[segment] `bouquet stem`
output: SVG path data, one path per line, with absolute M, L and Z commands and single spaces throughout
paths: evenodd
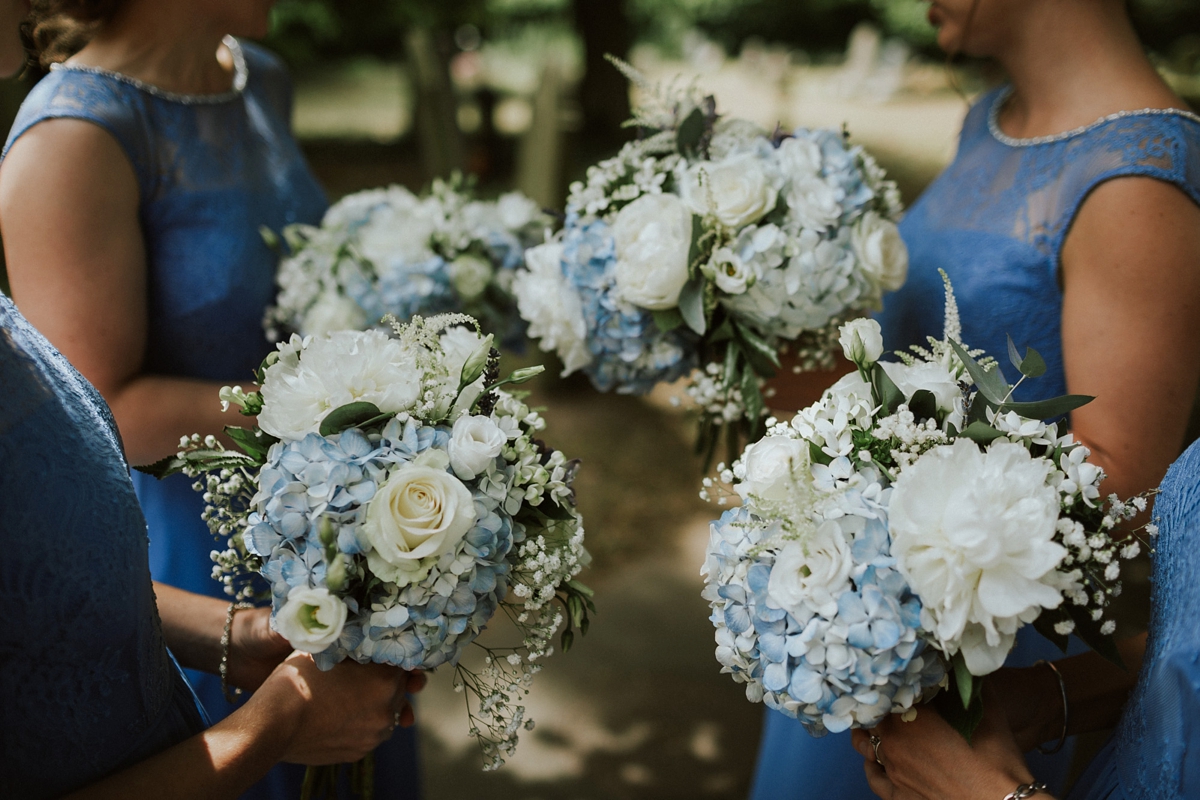
M 344 769 L 346 769 L 351 797 L 361 800 L 373 800 L 374 796 L 375 764 L 374 753 L 371 753 L 355 763 L 314 766 L 307 767 L 301 789 L 300 800 L 339 800 L 339 785 Z

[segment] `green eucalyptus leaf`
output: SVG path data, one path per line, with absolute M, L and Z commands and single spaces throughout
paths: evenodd
M 740 389 L 746 418 L 753 424 L 761 417 L 764 408 L 764 404 L 759 377 L 751 370 L 745 370 L 742 374 Z
M 931 418 L 936 419 L 937 413 L 937 405 L 936 398 L 931 391 L 921 389 L 915 392 L 908 402 L 908 407 L 918 421 L 923 421 Z
M 660 332 L 666 333 L 676 329 L 684 324 L 684 319 L 678 308 L 672 308 L 670 309 L 653 311 L 652 313 L 656 326 Z
M 232 426 L 225 426 L 225 432 L 246 454 L 264 461 L 271 446 L 280 440 L 258 429 L 249 429 Z
M 1036 350 L 1031 347 L 1026 347 L 1026 354 L 1024 358 L 1020 356 L 1016 346 L 1011 337 L 1007 336 L 1008 351 L 1010 360 L 1022 375 L 1031 378 L 1037 378 L 1043 375 L 1047 369 L 1045 361 Z
M 1010 388 L 997 364 L 992 370 L 986 370 L 970 357 L 964 348 L 956 342 L 951 339 L 950 344 L 964 365 L 980 393 L 994 406 L 998 406 L 1004 402 Z
M 966 668 L 961 652 L 952 659 L 952 681 L 954 688 L 948 693 L 938 695 L 934 702 L 937 712 L 957 731 L 969 742 L 982 720 L 983 714 L 982 689 L 982 679 L 972 675 Z
M 741 345 L 734 339 L 729 341 L 726 347 L 723 370 L 723 388 L 728 389 L 733 386 L 735 382 L 739 380 L 742 357 Z
M 360 425 L 381 415 L 381 410 L 373 403 L 359 401 L 346 404 L 335 409 L 328 414 L 322 422 L 319 430 L 320 436 L 329 436 Z
M 733 326 L 737 340 L 742 346 L 749 364 L 759 375 L 765 378 L 775 377 L 776 370 L 780 365 L 777 351 L 763 338 L 747 327 L 735 321 Z
M 553 521 L 570 521 L 576 518 L 571 512 L 548 500 L 535 507 L 538 513 Z
M 894 413 L 899 406 L 905 402 L 905 398 L 902 392 L 887 374 L 879 362 L 871 367 L 871 380 L 874 402 L 881 407 L 881 416 L 888 416 Z
M 1066 395 L 1042 401 L 1026 402 L 1009 402 L 1002 405 L 1001 410 L 1006 411 L 1015 411 L 1019 414 L 1030 419 L 1045 420 L 1053 419 L 1064 415 L 1091 402 L 1095 397 L 1079 395 Z
M 981 445 L 985 446 L 1004 435 L 989 424 L 981 421 L 975 421 L 968 424 L 961 433 L 962 436 L 972 440 Z
M 679 151 L 686 155 L 693 155 L 697 153 L 706 129 L 705 116 L 701 108 L 697 107 L 679 124 L 676 133 L 676 143 Z
M 961 653 L 957 653 L 952 663 L 958 695 L 964 709 L 969 708 L 971 700 L 975 693 L 975 676 L 971 674 Z
M 706 332 L 707 326 L 704 305 L 704 289 L 705 283 L 702 277 L 697 276 L 689 280 L 684 286 L 680 294 L 678 310 L 687 326 L 697 334 L 702 336 Z
M 734 338 L 734 329 L 730 318 L 726 317 L 707 337 L 707 343 L 714 344 Z

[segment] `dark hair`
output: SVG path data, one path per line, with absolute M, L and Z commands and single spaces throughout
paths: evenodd
M 123 4 L 124 0 L 32 0 L 30 14 L 21 27 L 22 37 L 30 57 L 31 67 L 45 71 L 53 63 L 64 61 L 84 47 L 100 25 L 110 19 Z

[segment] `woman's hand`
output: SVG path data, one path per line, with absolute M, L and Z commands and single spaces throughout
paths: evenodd
M 920 707 L 916 720 L 906 723 L 893 714 L 871 731 L 855 730 L 852 738 L 856 750 L 865 757 L 864 767 L 871 790 L 885 800 L 999 800 L 1022 784 L 1034 782 L 1009 728 L 1003 710 L 996 698 L 985 695 L 985 715 L 970 744 L 930 706 Z M 878 754 L 882 767 L 876 760 L 870 734 L 879 736 Z
M 271 674 L 278 665 L 292 653 L 293 649 L 286 639 L 270 628 L 270 608 L 256 608 L 239 611 L 234 617 L 231 632 L 228 666 L 228 679 L 230 684 L 248 691 L 256 690 Z

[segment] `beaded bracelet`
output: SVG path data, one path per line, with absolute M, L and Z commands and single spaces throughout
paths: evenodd
M 1040 754 L 1047 755 L 1055 754 L 1060 751 L 1066 742 L 1069 718 L 1069 708 L 1065 683 L 1060 671 L 1053 663 L 1045 660 L 1038 660 L 1033 666 L 1044 665 L 1051 669 L 1057 679 L 1063 706 L 1063 724 L 1059 739 L 1052 748 L 1047 749 L 1039 744 L 1036 748 Z
M 234 617 L 237 611 L 253 608 L 253 604 L 242 602 L 240 603 L 231 603 L 228 607 L 222 635 L 220 640 L 221 654 L 219 665 L 219 673 L 221 689 L 226 700 L 231 704 L 236 702 L 238 697 L 243 694 L 242 689 L 237 687 L 230 688 L 228 684 L 228 666 L 231 643 L 232 625 Z
M 1028 784 L 1021 784 L 1012 792 L 1006 795 L 1002 800 L 1025 800 L 1040 792 L 1048 792 L 1046 784 L 1036 782 Z

